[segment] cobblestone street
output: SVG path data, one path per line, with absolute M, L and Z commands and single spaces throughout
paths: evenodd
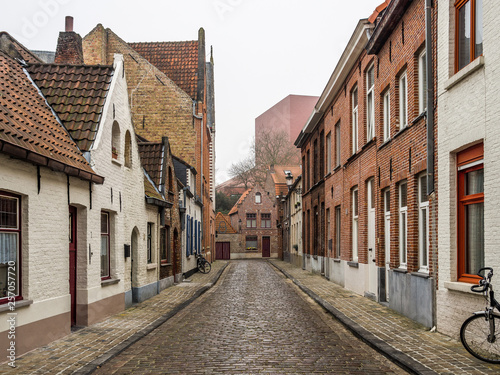
M 356 338 L 267 262 L 259 261 L 232 261 L 216 286 L 174 317 L 98 369 L 97 374 L 182 374 L 259 373 L 288 374 L 297 373 L 360 374 L 405 373 L 401 369 Z

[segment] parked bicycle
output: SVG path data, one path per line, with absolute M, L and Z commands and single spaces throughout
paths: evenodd
M 211 268 L 211 266 L 210 262 L 205 259 L 202 254 L 198 254 L 196 255 L 197 261 L 197 267 L 200 272 L 205 274 L 210 272 Z
M 484 311 L 475 312 L 472 316 L 465 320 L 461 328 L 460 333 L 461 342 L 468 352 L 477 358 L 486 362 L 500 364 L 500 305 L 494 296 L 494 292 L 491 283 L 491 279 L 493 275 L 493 269 L 489 267 L 479 269 L 478 276 L 482 277 L 478 284 L 471 287 L 472 292 L 483 293 L 488 304 Z M 489 271 L 485 277 L 481 273 L 484 271 Z

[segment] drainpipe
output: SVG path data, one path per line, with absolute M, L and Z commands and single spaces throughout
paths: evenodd
M 426 54 L 427 76 L 427 157 L 427 193 L 428 195 L 434 192 L 435 188 L 434 183 L 434 113 L 434 108 L 433 59 L 432 49 L 433 44 L 432 35 L 432 17 L 431 17 L 433 5 L 433 0 L 425 0 L 426 34 Z
M 201 216 L 200 221 L 202 230 L 201 231 L 201 243 L 204 239 L 204 210 L 203 189 L 204 184 L 203 183 L 204 172 L 203 167 L 203 139 L 204 141 L 203 134 L 204 127 L 203 124 L 203 114 L 200 116 L 196 115 L 196 101 L 193 100 L 193 118 L 200 120 L 200 142 L 201 148 L 200 146 L 201 156 L 201 164 L 200 187 L 200 196 L 202 205 L 201 210 Z

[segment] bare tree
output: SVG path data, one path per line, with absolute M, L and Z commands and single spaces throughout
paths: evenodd
M 250 184 L 254 182 L 254 169 L 255 165 L 254 164 L 253 155 L 250 155 L 243 160 L 233 163 L 230 167 L 228 171 L 229 176 L 233 178 L 238 182 L 243 183 L 246 189 L 248 189 Z

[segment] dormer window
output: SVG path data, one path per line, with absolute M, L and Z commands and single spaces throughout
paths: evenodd
M 256 204 L 260 204 L 262 202 L 261 193 L 260 194 L 259 192 L 255 194 L 255 202 Z

